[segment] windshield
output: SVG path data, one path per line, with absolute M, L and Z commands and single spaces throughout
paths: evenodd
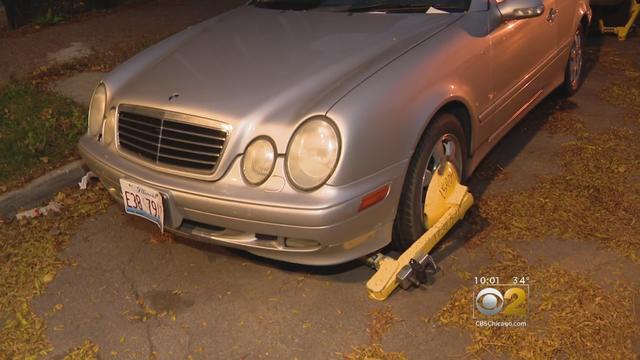
M 470 5 L 470 0 L 379 0 L 253 0 L 251 4 L 258 7 L 283 10 L 295 10 L 299 11 L 308 10 L 317 10 L 351 12 L 369 12 L 402 13 L 451 12 L 459 12 L 466 11 Z

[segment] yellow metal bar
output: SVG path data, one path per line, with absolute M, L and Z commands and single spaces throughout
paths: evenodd
M 640 4 L 635 0 L 631 0 L 630 3 L 631 4 L 630 11 L 630 16 L 625 26 L 611 27 L 604 26 L 604 22 L 601 18 L 598 23 L 600 31 L 604 34 L 609 33 L 616 34 L 619 40 L 626 40 L 626 39 L 640 12 Z
M 435 172 L 427 190 L 425 205 L 425 214 L 428 231 L 424 234 L 407 250 L 396 260 L 387 256 L 378 254 L 374 258 L 377 271 L 367 283 L 368 294 L 370 298 L 381 301 L 386 299 L 399 284 L 398 275 L 403 269 L 409 265 L 411 259 L 417 260 L 424 258 L 455 224 L 459 220 L 463 218 L 466 212 L 473 203 L 473 198 L 466 186 L 461 185 L 455 168 L 447 161 Z

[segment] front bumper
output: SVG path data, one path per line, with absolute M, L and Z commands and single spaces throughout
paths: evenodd
M 363 179 L 345 186 L 325 186 L 318 190 L 310 193 L 299 192 L 288 185 L 284 173 L 283 157 L 279 157 L 272 178 L 259 188 L 245 184 L 240 173 L 240 157 L 236 158 L 224 176 L 216 182 L 191 179 L 164 173 L 134 163 L 119 156 L 116 150 L 85 136 L 80 140 L 79 147 L 80 153 L 86 164 L 101 180 L 114 198 L 121 202 L 119 179 L 125 178 L 156 189 L 162 193 L 165 200 L 165 225 L 167 230 L 192 239 L 242 249 L 260 256 L 289 262 L 312 265 L 329 265 L 346 262 L 373 252 L 387 245 L 391 239 L 391 231 L 400 194 L 406 161 L 401 162 Z M 381 202 L 361 212 L 358 211 L 362 197 L 386 184 L 390 184 L 391 188 L 388 196 Z

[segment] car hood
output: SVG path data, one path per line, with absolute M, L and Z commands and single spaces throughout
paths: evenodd
M 279 152 L 283 152 L 294 126 L 309 115 L 326 113 L 335 102 L 373 73 L 412 47 L 428 38 L 458 18 L 457 14 L 428 15 L 422 14 L 354 14 L 318 11 L 280 11 L 244 6 L 198 25 L 178 36 L 179 40 L 170 39 L 123 65 L 120 73 L 116 70 L 112 77 L 117 86 L 115 101 L 159 108 L 219 120 L 231 125 L 235 145 L 241 149 L 253 136 L 265 134 L 275 137 Z M 180 95 L 169 102 L 169 97 L 174 94 Z

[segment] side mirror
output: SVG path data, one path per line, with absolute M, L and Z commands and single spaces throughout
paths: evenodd
M 542 0 L 503 0 L 497 4 L 498 9 L 501 14 L 504 21 L 537 17 L 544 13 L 545 7 Z

